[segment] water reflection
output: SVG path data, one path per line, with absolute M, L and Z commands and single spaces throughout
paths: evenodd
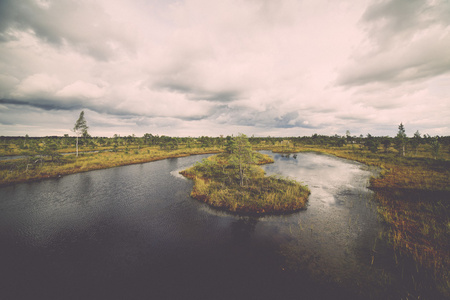
M 237 220 L 231 223 L 231 231 L 233 238 L 234 241 L 238 244 L 242 244 L 249 241 L 253 233 L 255 232 L 255 228 L 258 222 L 258 219 L 253 217 L 242 217 Z
M 346 195 L 353 194 L 365 195 L 371 193 L 366 189 L 371 172 L 362 169 L 362 165 L 315 153 L 303 153 L 297 154 L 296 158 L 286 155 L 274 154 L 275 161 L 284 163 L 277 163 L 264 166 L 265 171 L 269 174 L 280 174 L 296 179 L 310 187 L 311 193 L 309 205 L 316 206 L 321 203 L 329 205 L 334 204 L 338 204 L 342 205 L 346 203 Z
M 373 281 L 374 272 L 370 272 L 370 259 L 369 254 L 382 228 L 376 217 L 376 207 L 372 200 L 373 194 L 367 187 L 371 173 L 360 164 L 324 155 L 313 153 L 299 153 L 296 158 L 273 154 L 276 163 L 264 166 L 265 171 L 269 174 L 279 174 L 293 178 L 309 186 L 311 193 L 307 209 L 291 216 L 286 216 L 281 224 L 279 220 L 272 218 L 262 219 L 260 227 L 274 235 L 274 222 L 277 226 L 277 236 L 281 232 L 286 236 L 280 244 L 280 251 L 285 257 L 285 269 L 306 271 L 314 278 L 327 281 L 354 288 L 364 286 Z
M 284 216 L 240 217 L 215 210 L 189 197 L 193 182 L 179 176 L 177 172 L 208 156 L 187 157 L 71 175 L 58 179 L 0 188 L 0 265 L 4 266 L 0 272 L 0 289 L 7 299 L 180 299 L 282 299 L 313 298 L 355 296 L 354 290 L 367 296 L 379 287 L 377 273 L 371 266 L 371 249 L 380 228 L 370 200 L 371 194 L 366 187 L 370 173 L 359 165 L 322 155 L 308 153 L 288 156 L 274 155 L 276 163 L 265 166 L 267 173 L 280 173 L 308 184 L 312 192 L 307 210 Z

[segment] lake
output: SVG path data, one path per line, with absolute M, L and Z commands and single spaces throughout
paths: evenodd
M 233 215 L 213 209 L 189 197 L 193 183 L 177 173 L 209 155 L 193 156 L 69 175 L 64 177 L 0 188 L 0 291 L 2 299 L 301 299 L 382 298 L 400 293 L 392 271 L 389 249 L 378 239 L 383 227 L 377 219 L 373 193 L 367 189 L 369 177 L 374 173 L 361 164 L 321 154 L 303 153 L 288 156 L 266 152 L 273 155 L 276 163 L 263 166 L 268 174 L 281 174 L 307 184 L 312 192 L 306 210 L 287 215 L 255 217 Z

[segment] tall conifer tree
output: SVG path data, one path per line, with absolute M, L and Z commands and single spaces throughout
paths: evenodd
M 76 135 L 76 157 L 78 157 L 78 141 L 80 136 L 87 136 L 87 130 L 88 128 L 87 123 L 84 116 L 84 111 L 81 111 L 79 117 L 74 126 L 73 131 Z
M 398 128 L 398 132 L 395 138 L 395 143 L 397 150 L 403 155 L 401 156 L 405 156 L 406 149 L 407 137 L 405 132 L 404 125 L 401 123 Z

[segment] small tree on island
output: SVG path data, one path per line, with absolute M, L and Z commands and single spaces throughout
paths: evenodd
M 230 157 L 230 162 L 238 168 L 239 182 L 241 187 L 244 185 L 244 178 L 246 177 L 246 173 L 250 166 L 253 162 L 252 148 L 250 142 L 245 134 L 240 134 L 237 136 L 232 138 L 232 142 L 229 143 Z
M 77 121 L 76 122 L 72 131 L 76 134 L 76 157 L 78 157 L 78 145 L 79 137 L 82 136 L 86 136 L 88 135 L 87 130 L 88 128 L 87 123 L 84 117 L 84 111 L 81 111 L 81 112 Z

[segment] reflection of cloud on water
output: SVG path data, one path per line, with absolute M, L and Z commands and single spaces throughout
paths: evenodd
M 322 188 L 318 188 L 315 187 L 311 188 L 311 192 L 310 201 L 318 200 L 323 203 L 325 203 L 329 205 L 334 204 L 336 201 L 334 196 L 333 195 Z
M 367 203 L 371 193 L 367 188 L 371 172 L 358 163 L 326 155 L 314 153 L 299 153 L 296 160 L 284 157 L 281 161 L 275 154 L 275 163 L 263 166 L 268 174 L 278 174 L 291 177 L 308 185 L 311 191 L 307 210 L 288 216 L 282 221 L 276 218 L 259 220 L 264 224 L 257 227 L 256 234 L 265 228 L 272 236 L 288 236 L 285 240 L 280 242 L 279 252 L 284 256 L 284 268 L 304 273 L 318 280 L 329 280 L 352 287 L 368 284 L 372 284 L 371 278 L 363 275 L 363 271 L 367 270 L 370 261 L 362 259 L 381 230 L 374 209 Z
M 179 178 L 184 180 L 188 180 L 187 178 L 180 174 L 180 172 L 194 166 L 194 165 L 196 161 L 200 161 L 212 155 L 213 154 L 203 154 L 199 155 L 193 155 L 188 158 L 189 159 L 184 158 L 180 159 L 181 158 L 176 158 L 166 159 L 163 161 L 171 165 L 170 169 L 171 168 L 176 169 L 172 171 L 169 173 L 174 177 Z
M 188 180 L 187 178 L 180 174 L 180 172 L 188 168 L 181 168 L 170 172 L 171 175 L 177 178 L 183 179 L 184 180 Z

